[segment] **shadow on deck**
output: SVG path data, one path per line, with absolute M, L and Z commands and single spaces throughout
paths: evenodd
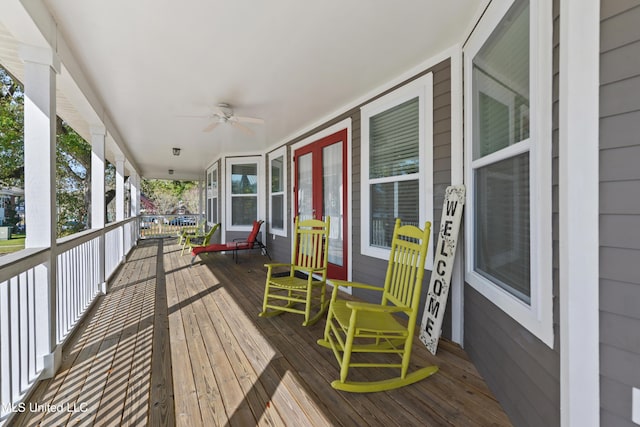
M 437 374 L 414 385 L 387 392 L 367 394 L 352 394 L 333 390 L 329 383 L 338 377 L 338 367 L 332 352 L 315 344 L 323 333 L 324 322 L 305 328 L 301 326 L 302 317 L 290 314 L 264 319 L 257 316 L 261 308 L 265 276 L 264 256 L 243 253 L 237 265 L 230 255 L 213 254 L 189 268 L 189 256 L 182 257 L 174 239 L 140 241 L 112 282 L 107 295 L 99 298 L 84 322 L 64 349 L 62 366 L 55 378 L 44 381 L 39 385 L 25 409 L 11 424 L 20 426 L 105 425 L 157 426 L 344 425 L 508 426 L 510 422 L 466 355 L 457 345 L 443 341 L 435 358 L 416 338 L 410 371 L 420 366 L 436 364 L 441 368 Z M 381 372 L 356 372 L 352 379 L 378 376 Z

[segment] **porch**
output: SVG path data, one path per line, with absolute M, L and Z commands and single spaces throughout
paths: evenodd
M 350 394 L 332 390 L 330 383 L 338 373 L 337 364 L 331 352 L 314 343 L 322 333 L 324 322 L 303 329 L 299 317 L 287 314 L 269 319 L 258 318 L 265 277 L 264 256 L 244 252 L 236 265 L 230 255 L 214 254 L 189 268 L 190 256 L 181 257 L 175 239 L 141 240 L 110 282 L 107 294 L 98 298 L 83 322 L 65 345 L 61 367 L 55 377 L 41 382 L 36 388 L 24 412 L 15 414 L 14 423 L 19 426 L 82 424 L 87 425 L 239 425 L 444 425 L 465 426 L 510 425 L 509 420 L 463 351 L 452 343 L 443 341 L 435 358 L 418 341 L 414 345 L 413 367 L 436 363 L 441 369 L 437 374 L 417 384 L 390 392 L 367 394 Z M 359 372 L 360 377 L 376 378 L 381 372 Z

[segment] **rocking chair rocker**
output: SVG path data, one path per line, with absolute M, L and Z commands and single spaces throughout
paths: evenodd
M 334 285 L 323 339 L 317 341 L 319 345 L 333 350 L 340 367 L 340 379 L 332 382 L 332 387 L 339 390 L 351 392 L 374 392 L 390 390 L 414 383 L 431 375 L 438 371 L 438 366 L 425 367 L 411 373 L 407 373 L 409 365 L 421 292 L 421 288 L 429 240 L 431 223 L 426 222 L 424 230 L 408 225 L 402 226 L 398 218 L 395 226 L 387 272 L 383 288 L 364 284 L 338 280 L 331 280 Z M 400 368 L 400 376 L 380 381 L 364 382 L 346 381 L 349 369 L 362 367 L 385 368 Z M 382 292 L 380 304 L 342 300 L 337 298 L 339 285 Z M 352 353 L 391 353 L 401 356 L 399 363 L 368 362 L 355 362 L 351 361 Z M 398 321 L 394 313 L 405 313 L 408 317 L 408 322 Z M 367 358 L 364 354 L 359 358 Z
M 328 245 L 330 225 L 330 218 L 326 217 L 326 222 L 313 219 L 301 221 L 296 216 L 294 232 L 294 247 L 292 253 L 291 264 L 277 263 L 264 264 L 268 269 L 264 295 L 263 310 L 258 316 L 263 317 L 269 317 L 288 312 L 303 314 L 305 318 L 303 326 L 311 325 L 318 321 L 326 311 L 328 305 L 326 301 L 326 285 L 328 258 Z M 274 268 L 285 267 L 290 270 L 285 277 L 274 273 Z M 311 318 L 311 310 L 315 299 L 314 294 L 318 294 L 317 313 Z M 304 308 L 297 306 L 304 304 Z

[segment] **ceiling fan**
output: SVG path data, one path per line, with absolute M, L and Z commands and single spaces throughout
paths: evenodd
M 203 129 L 203 132 L 211 132 L 220 124 L 228 123 L 242 131 L 249 134 L 254 134 L 254 131 L 241 123 L 263 124 L 264 120 L 259 118 L 239 116 L 235 115 L 232 107 L 226 103 L 220 103 L 215 111 L 207 115 L 191 116 L 182 116 L 186 117 L 209 118 L 213 121 Z

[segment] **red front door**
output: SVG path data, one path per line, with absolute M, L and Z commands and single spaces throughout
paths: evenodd
M 295 173 L 295 211 L 301 220 L 312 218 L 323 219 L 329 215 L 331 224 L 329 243 L 329 263 L 328 278 L 347 280 L 347 249 L 348 237 L 346 233 L 347 227 L 347 131 L 344 129 L 294 151 Z

